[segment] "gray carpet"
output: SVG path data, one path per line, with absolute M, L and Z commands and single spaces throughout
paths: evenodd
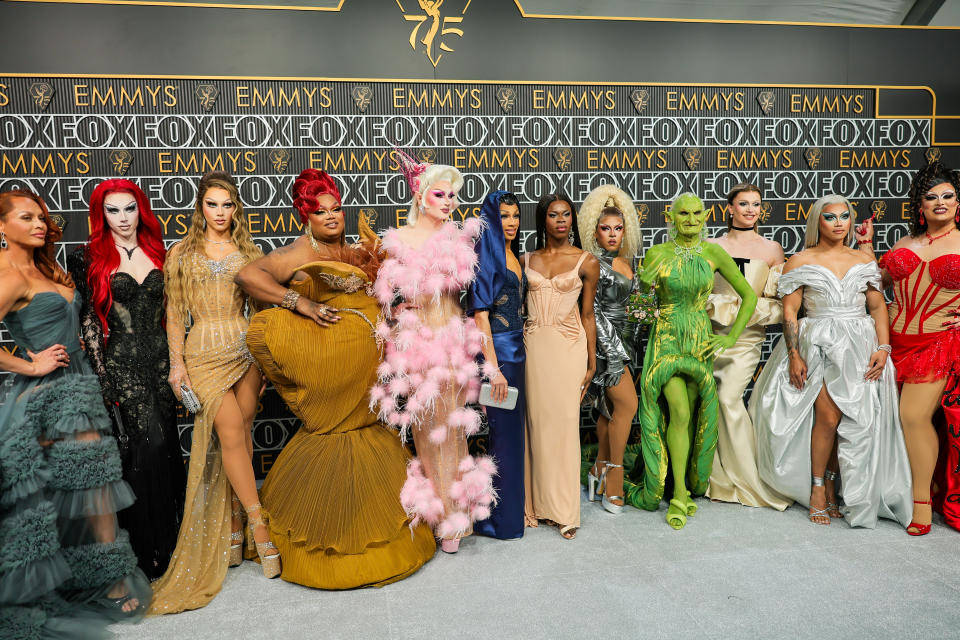
M 664 523 L 665 507 L 655 514 L 628 508 L 619 517 L 605 513 L 598 504 L 582 503 L 582 528 L 574 541 L 563 540 L 555 528 L 528 529 L 521 540 L 500 541 L 474 536 L 465 540 L 456 556 L 439 553 L 414 576 L 383 588 L 338 592 L 318 591 L 262 577 L 255 562 L 230 570 L 222 592 L 204 609 L 113 628 L 120 637 L 162 639 L 425 638 L 435 640 L 450 638 L 790 638 L 909 638 L 913 640 L 960 638 L 960 532 L 944 527 L 939 515 L 929 536 L 910 538 L 899 525 L 882 519 L 876 530 L 851 529 L 839 520 L 826 527 L 808 523 L 805 510 L 795 506 L 784 513 L 699 500 L 700 512 L 678 533 Z

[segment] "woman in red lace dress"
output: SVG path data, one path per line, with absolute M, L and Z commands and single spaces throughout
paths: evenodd
M 912 522 L 906 530 L 911 536 L 929 533 L 932 519 L 931 490 L 940 447 L 933 420 L 949 380 L 960 375 L 960 243 L 959 175 L 935 161 L 921 169 L 914 178 L 909 192 L 911 217 L 909 234 L 900 239 L 880 261 L 884 287 L 893 286 L 894 301 L 889 307 L 892 356 L 902 388 L 900 406 L 901 419 L 912 472 L 914 504 Z M 938 478 L 938 503 L 945 502 L 943 512 L 950 526 L 960 529 L 960 474 L 948 467 L 946 480 Z M 869 220 L 858 229 L 858 240 L 863 250 L 872 255 L 873 228 Z

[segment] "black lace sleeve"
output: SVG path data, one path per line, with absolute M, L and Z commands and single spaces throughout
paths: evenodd
M 104 338 L 102 326 L 91 302 L 91 294 L 86 275 L 87 268 L 85 252 L 85 247 L 81 246 L 67 256 L 67 266 L 77 288 L 77 294 L 82 296 L 82 306 L 80 320 L 80 327 L 81 337 L 85 347 L 85 354 L 101 382 L 101 387 L 104 392 L 105 399 L 109 401 L 107 397 L 106 372 L 104 364 Z

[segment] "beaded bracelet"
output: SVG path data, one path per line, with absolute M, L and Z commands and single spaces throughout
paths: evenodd
M 887 344 L 882 344 L 878 346 L 877 350 L 886 352 L 888 354 L 892 354 L 892 349 L 891 345 Z
M 300 297 L 300 294 L 290 289 L 289 288 L 284 295 L 280 303 L 281 307 L 292 311 L 296 309 L 297 303 Z

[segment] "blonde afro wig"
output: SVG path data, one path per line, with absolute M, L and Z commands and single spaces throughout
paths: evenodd
M 630 262 L 634 257 L 640 245 L 641 233 L 638 215 L 633 201 L 624 191 L 613 185 L 600 185 L 589 193 L 580 208 L 577 219 L 582 248 L 597 255 L 600 251 L 595 234 L 598 224 L 606 208 L 614 208 L 622 214 L 624 225 L 624 236 L 618 256 Z

